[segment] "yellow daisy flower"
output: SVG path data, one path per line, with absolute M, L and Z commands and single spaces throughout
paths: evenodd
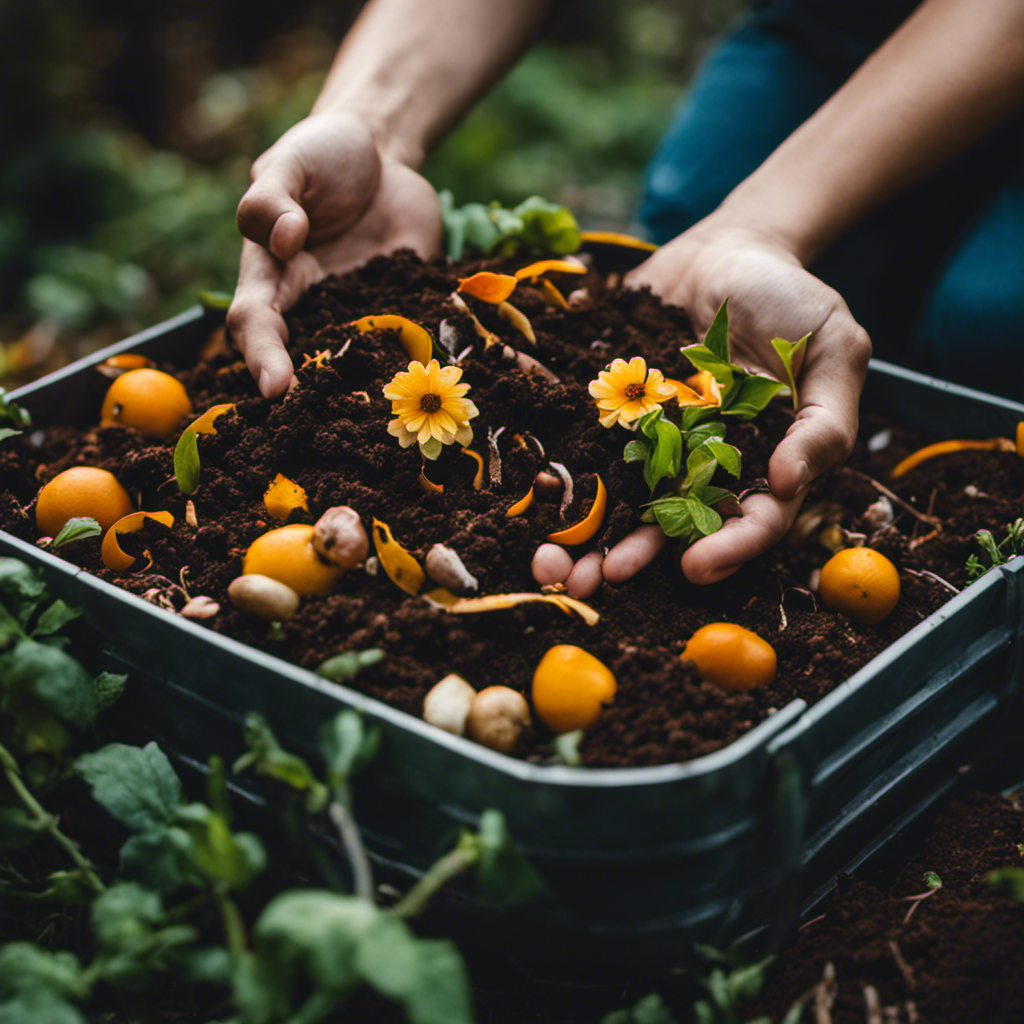
M 442 367 L 433 358 L 426 366 L 417 361 L 409 362 L 408 371 L 399 371 L 383 390 L 384 396 L 392 401 L 392 413 L 397 417 L 388 424 L 388 432 L 397 437 L 403 449 L 417 442 L 422 446 L 431 443 L 449 444 L 456 440 L 464 447 L 472 441 L 473 433 L 469 420 L 479 415 L 475 404 L 465 397 L 471 386 L 460 382 L 462 368 L 455 366 Z
M 599 372 L 598 379 L 590 382 L 588 390 L 597 403 L 601 426 L 611 427 L 617 422 L 631 430 L 635 430 L 639 420 L 645 415 L 653 411 L 662 403 L 676 396 L 676 387 L 667 382 L 659 369 L 648 369 L 644 357 L 633 357 L 628 363 L 620 358 L 615 359 L 607 370 Z

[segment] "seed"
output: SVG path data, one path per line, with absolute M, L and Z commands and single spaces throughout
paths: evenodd
M 198 596 L 189 600 L 179 613 L 186 618 L 198 620 L 210 619 L 220 613 L 220 605 L 211 598 L 204 596 Z
M 228 595 L 233 605 L 241 611 L 272 621 L 285 621 L 294 615 L 299 605 L 299 596 L 291 587 L 269 577 L 254 573 L 250 573 L 236 578 L 228 587 Z
M 369 540 L 358 513 L 349 506 L 337 506 L 327 510 L 314 525 L 313 545 L 318 554 L 344 569 L 352 569 L 365 560 L 369 549 Z
M 428 576 L 441 586 L 458 595 L 476 592 L 478 588 L 478 581 L 466 568 L 460 557 L 455 551 L 443 544 L 438 543 L 432 546 L 425 559 L 425 569 Z

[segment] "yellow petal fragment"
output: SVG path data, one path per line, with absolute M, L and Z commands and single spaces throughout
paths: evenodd
M 484 271 L 474 274 L 467 278 L 460 279 L 457 291 L 467 294 L 486 302 L 496 304 L 506 300 L 515 289 L 518 283 L 517 278 L 511 275 L 499 274 Z
M 265 491 L 263 499 L 266 510 L 272 517 L 281 521 L 287 520 L 293 510 L 299 508 L 308 511 L 308 499 L 305 490 L 300 486 L 279 472 Z
M 549 272 L 557 272 L 575 274 L 586 274 L 586 268 L 581 264 L 564 260 L 550 259 L 532 263 L 514 272 L 514 276 L 519 280 L 531 281 Z
M 509 303 L 503 301 L 497 305 L 497 312 L 500 317 L 523 335 L 531 345 L 536 345 L 536 337 L 529 319 L 520 310 Z
M 552 604 L 567 614 L 577 613 L 588 625 L 595 625 L 600 617 L 598 613 L 583 602 L 563 595 L 553 595 L 523 592 L 491 595 L 472 598 L 461 598 L 447 609 L 454 614 L 470 614 L 509 609 L 522 604 L 535 602 Z
M 542 278 L 536 283 L 539 288 L 544 298 L 551 306 L 564 310 L 569 310 L 569 304 L 559 289 L 551 282 L 545 278 Z
M 444 486 L 433 482 L 428 479 L 425 473 L 425 469 L 421 469 L 419 480 L 419 484 L 424 493 L 431 494 L 439 494 L 444 492 Z
M 441 587 L 423 593 L 421 596 L 448 609 L 449 609 L 461 599 L 459 597 L 446 588 Z
M 594 503 L 585 517 L 579 522 L 563 530 L 551 534 L 546 538 L 550 542 L 571 546 L 581 544 L 593 538 L 601 527 L 607 509 L 607 491 L 600 476 L 596 476 L 597 488 Z
M 213 406 L 197 418 L 191 425 L 191 429 L 197 434 L 216 434 L 216 429 L 213 422 L 220 416 L 235 408 L 235 403 L 226 403 Z
M 393 330 L 398 332 L 398 340 L 412 360 L 425 365 L 431 358 L 433 343 L 431 335 L 425 328 L 406 318 L 395 314 L 380 314 L 362 317 L 348 325 L 355 327 L 361 332 L 365 333 L 378 330 Z
M 136 559 L 123 552 L 118 543 L 118 534 L 135 532 L 141 528 L 147 518 L 154 519 L 170 529 L 175 520 L 171 513 L 164 511 L 151 512 L 139 511 L 123 517 L 114 523 L 108 530 L 101 543 L 101 557 L 107 568 L 117 571 L 127 571 L 134 563 Z M 152 558 L 144 568 L 148 568 L 152 563 Z
M 376 553 L 387 575 L 400 589 L 413 596 L 419 593 L 425 581 L 425 573 L 413 555 L 408 552 L 402 545 L 393 538 L 390 528 L 384 523 L 374 517 L 372 531 Z
M 506 512 L 506 517 L 514 517 L 519 515 L 526 511 L 534 501 L 534 489 L 532 485 L 526 495 L 510 507 Z
M 631 248 L 640 249 L 652 252 L 657 250 L 658 246 L 653 243 L 622 233 L 606 231 L 581 231 L 581 239 L 584 246 L 590 243 L 616 245 Z
M 473 449 L 467 448 L 462 448 L 462 453 L 474 459 L 477 464 L 477 469 L 473 481 L 473 489 L 477 491 L 482 490 L 484 483 L 484 478 L 485 466 L 483 457 Z
M 922 463 L 934 457 L 966 450 L 995 450 L 1011 452 L 1017 451 L 1016 443 L 1007 438 L 1000 437 L 981 440 L 969 440 L 957 439 L 944 441 L 929 445 L 909 455 L 894 467 L 889 476 L 893 479 L 898 479 Z

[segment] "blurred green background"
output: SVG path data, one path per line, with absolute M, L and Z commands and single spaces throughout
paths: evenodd
M 200 289 L 233 290 L 240 241 L 233 217 L 253 159 L 309 109 L 342 35 L 362 5 L 344 0 L 295 0 L 289 4 L 149 0 L 0 0 L 0 126 L 4 154 L 0 167 L 0 381 L 10 387 L 193 304 Z M 562 7 L 528 55 L 432 155 L 424 171 L 437 188 L 451 188 L 458 202 L 500 200 L 510 205 L 535 192 L 570 206 L 585 226 L 628 229 L 644 165 L 702 53 L 742 8 L 739 0 L 593 0 Z

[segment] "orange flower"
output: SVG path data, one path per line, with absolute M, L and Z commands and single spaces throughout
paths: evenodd
M 464 447 L 471 443 L 473 435 L 469 420 L 479 415 L 475 404 L 465 397 L 471 385 L 459 382 L 463 371 L 457 366 L 441 367 L 433 358 L 426 366 L 417 361 L 409 362 L 408 371 L 399 371 L 390 383 L 383 388 L 383 395 L 392 401 L 392 413 L 397 417 L 388 424 L 389 433 L 397 437 L 402 447 L 409 447 L 415 443 L 434 446 L 458 441 Z
M 598 379 L 590 382 L 588 390 L 598 405 L 601 426 L 610 427 L 617 422 L 634 431 L 643 416 L 655 410 L 662 403 L 676 396 L 676 388 L 667 382 L 659 369 L 648 369 L 643 357 L 633 357 L 628 363 L 620 358 L 614 360 L 608 369 L 599 372 Z

